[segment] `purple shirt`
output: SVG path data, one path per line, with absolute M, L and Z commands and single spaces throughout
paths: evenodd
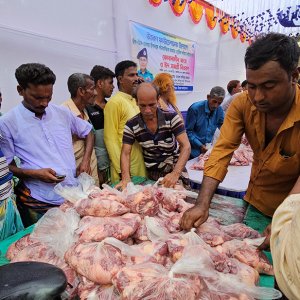
M 76 167 L 72 141 L 72 134 L 76 135 L 80 138 L 85 138 L 92 129 L 92 125 L 74 115 L 66 108 L 50 103 L 41 119 L 37 118 L 34 113 L 26 109 L 22 103 L 0 118 L 0 133 L 2 137 L 0 140 L 0 145 L 9 165 L 15 156 L 20 158 L 22 169 L 32 169 L 51 168 L 58 174 L 66 175 L 64 183 L 71 185 L 75 183 Z M 36 179 L 27 179 L 23 181 L 31 191 L 31 196 L 36 199 L 43 202 L 59 205 L 63 202 L 63 198 L 56 194 L 53 189 L 55 185 L 54 183 L 46 183 Z

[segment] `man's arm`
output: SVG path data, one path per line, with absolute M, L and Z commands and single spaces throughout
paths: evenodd
M 242 113 L 244 108 L 242 101 L 234 101 L 228 110 L 224 123 L 221 128 L 220 136 L 208 160 L 205 164 L 204 175 L 200 192 L 197 199 L 196 205 L 192 208 L 186 211 L 181 219 L 180 224 L 183 229 L 189 229 L 193 226 L 199 226 L 207 220 L 209 207 L 212 198 L 219 184 L 224 178 L 227 172 L 227 169 L 234 150 L 236 150 L 240 144 L 241 138 L 244 132 L 244 122 Z
M 10 171 L 17 177 L 21 179 L 36 179 L 44 182 L 51 183 L 58 183 L 64 180 L 64 178 L 59 179 L 56 177 L 56 173 L 53 169 L 49 168 L 37 169 L 38 170 L 30 169 L 25 169 L 19 168 L 16 166 L 14 161 L 12 161 L 9 166 Z
M 91 174 L 91 168 L 90 164 L 92 152 L 93 152 L 94 144 L 94 140 L 95 138 L 93 133 L 92 130 L 91 130 L 85 139 L 85 149 L 82 161 L 77 168 L 76 173 L 77 176 L 84 172 Z
M 119 188 L 123 190 L 127 185 L 127 183 L 131 181 L 130 174 L 130 158 L 132 147 L 132 145 L 130 144 L 123 144 L 122 146 L 120 163 L 121 165 L 121 167 L 122 179 L 120 183 L 116 185 L 116 188 Z
M 111 162 L 113 167 L 119 175 L 121 172 L 120 167 L 120 163 L 121 147 L 122 141 L 121 141 L 118 133 L 120 120 L 120 110 L 118 104 L 108 101 L 105 107 L 104 112 L 104 140 L 109 156 Z
M 194 148 L 197 148 L 198 146 L 199 150 L 202 146 L 204 146 L 197 136 L 194 131 L 196 129 L 194 129 L 197 122 L 197 117 L 196 113 L 191 106 L 188 110 L 187 114 L 186 123 L 186 130 L 188 138 L 191 144 Z
M 224 112 L 222 108 L 220 107 L 219 117 L 218 120 L 217 127 L 220 129 L 223 124 L 224 120 Z
M 179 178 L 181 173 L 183 170 L 190 155 L 191 149 L 191 147 L 186 133 L 184 131 L 183 133 L 177 136 L 176 139 L 179 144 L 180 148 L 180 152 L 178 160 L 172 172 L 166 175 L 161 182 L 165 187 L 174 187 L 174 186 L 177 182 Z
M 220 181 L 210 177 L 204 176 L 201 186 L 201 189 L 198 195 L 195 206 L 187 210 L 184 214 L 180 221 L 180 225 L 182 229 L 188 230 L 194 227 L 198 227 L 207 220 L 209 211 L 209 207 L 214 194 L 220 182 Z

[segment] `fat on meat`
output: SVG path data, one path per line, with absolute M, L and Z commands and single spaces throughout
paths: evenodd
M 101 241 L 107 237 L 114 237 L 120 240 L 124 240 L 133 235 L 137 229 L 141 221 L 141 217 L 137 214 L 126 213 L 125 215 L 116 217 L 95 217 L 87 216 L 82 218 L 79 224 L 79 229 L 76 231 L 79 235 L 79 241 L 84 242 L 94 242 Z
M 73 245 L 65 254 L 65 259 L 70 266 L 78 273 L 83 276 L 92 281 L 99 284 L 111 284 L 112 278 L 123 266 L 122 256 L 118 250 L 111 246 L 103 243 L 96 243 L 81 243 Z
M 125 207 L 123 204 L 113 200 L 94 198 L 85 198 L 87 199 L 82 199 L 76 202 L 75 204 L 75 208 L 78 213 L 82 216 L 108 217 L 111 216 L 119 216 L 129 212 L 129 208 Z
M 257 250 L 254 246 L 250 245 L 244 241 L 234 239 L 226 242 L 220 246 L 216 248 L 220 253 L 223 253 L 230 257 L 235 258 L 241 262 L 246 264 L 252 267 L 256 270 L 261 274 L 274 275 L 273 268 L 272 266 L 263 252 Z

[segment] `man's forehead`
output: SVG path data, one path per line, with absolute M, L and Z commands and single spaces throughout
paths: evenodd
M 128 67 L 130 68 L 125 69 L 124 73 L 129 74 L 133 73 L 137 73 L 137 67 L 131 66 L 133 67 Z

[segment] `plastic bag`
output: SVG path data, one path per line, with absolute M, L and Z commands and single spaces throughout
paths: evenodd
M 114 217 L 93 217 L 87 216 L 82 218 L 79 224 L 78 230 L 76 231 L 79 235 L 79 241 L 89 242 L 100 241 L 107 237 L 114 237 L 120 240 L 124 240 L 133 235 L 137 229 L 141 221 L 140 215 L 128 213 L 122 216 Z
M 110 284 L 113 276 L 124 266 L 120 252 L 112 246 L 104 243 L 104 242 L 96 243 L 82 243 L 73 245 L 65 254 L 65 258 L 68 264 L 78 273 L 92 281 L 96 283 L 103 284 Z
M 200 293 L 200 280 L 192 276 L 190 277 L 185 276 L 177 277 L 170 276 L 168 270 L 161 265 L 152 263 L 144 263 L 125 267 L 113 278 L 113 283 L 121 294 L 121 298 L 125 300 L 152 300 L 156 299 L 165 300 L 173 299 L 180 300 L 197 300 Z
M 104 242 L 111 245 L 120 250 L 123 256 L 125 256 L 124 260 L 126 260 L 126 263 L 137 263 L 152 262 L 161 264 L 165 264 L 168 250 L 166 243 L 162 242 L 152 242 L 148 241 L 135 245 L 130 246 L 114 238 L 105 238 Z M 127 256 L 130 260 L 126 259 Z
M 99 217 L 118 216 L 122 215 L 128 212 L 129 212 L 129 208 L 125 207 L 123 204 L 113 200 L 110 200 L 98 198 L 84 198 L 86 199 L 81 199 L 76 202 L 75 204 L 75 208 L 78 213 L 82 216 L 94 216 Z
M 171 275 L 176 274 L 196 274 L 203 277 L 210 291 L 217 292 L 224 294 L 245 294 L 258 299 L 278 299 L 283 295 L 278 290 L 271 288 L 258 287 L 245 284 L 237 275 L 218 272 L 214 269 L 214 265 L 212 260 L 206 250 L 196 245 L 192 246 L 186 247 L 180 260 L 177 261 L 170 270 Z
M 35 228 L 30 236 L 32 240 L 38 241 L 48 246 L 54 250 L 55 254 L 61 258 L 63 258 L 64 254 L 69 247 L 79 238 L 75 233 L 75 231 L 78 227 L 80 217 L 74 209 L 69 209 L 65 212 L 64 212 L 58 208 L 52 208 L 46 212 L 44 216 L 37 222 Z
M 90 193 L 96 189 L 100 189 L 94 186 L 95 182 L 95 180 L 90 176 L 86 173 L 81 173 L 77 178 L 77 185 L 64 185 L 64 183 L 63 182 L 58 184 L 54 187 L 54 191 L 59 195 L 65 199 L 73 203 L 74 203 L 78 200 L 83 199 L 88 197 L 89 193 Z

